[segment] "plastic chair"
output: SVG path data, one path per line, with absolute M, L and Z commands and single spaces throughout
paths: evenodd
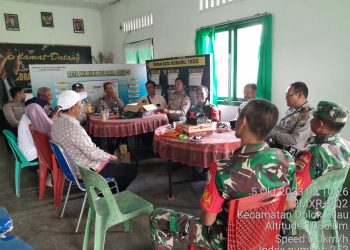
M 11 131 L 7 130 L 3 130 L 3 133 L 5 136 L 15 157 L 15 185 L 16 195 L 19 199 L 20 195 L 20 177 L 21 169 L 27 167 L 40 165 L 38 161 L 29 162 L 22 152 L 18 146 L 17 142 L 17 138 L 15 136 Z
M 258 194 L 237 199 L 231 200 L 229 205 L 228 224 L 227 247 L 228 250 L 256 250 L 264 248 L 265 249 L 278 249 L 277 235 L 279 234 L 279 229 L 282 218 L 281 216 L 286 198 L 286 187 L 281 187 Z M 187 250 L 193 250 L 195 249 L 194 245 L 189 245 Z M 209 248 L 202 247 L 200 249 L 207 249 Z M 271 225 L 272 229 L 267 226 L 267 225 Z M 258 217 L 258 216 L 265 214 L 264 216 Z M 245 214 L 250 215 L 245 217 Z M 272 216 L 265 216 L 269 214 Z
M 8 232 L 12 231 L 13 227 L 13 222 L 11 217 L 7 211 L 5 207 L 0 206 L 0 238 L 4 237 Z
M 0 249 L 3 250 L 34 250 L 34 248 L 18 237 L 16 236 L 14 236 L 10 235 L 12 236 L 7 236 L 3 238 L 0 238 Z
M 49 138 L 48 134 L 37 131 L 32 131 L 33 135 L 33 139 L 37 149 L 39 158 L 39 199 L 43 199 L 44 197 L 46 187 L 45 183 L 47 178 L 48 170 L 53 170 L 54 188 L 54 208 L 58 208 L 61 206 L 61 202 L 63 193 L 64 182 L 64 178 L 61 170 L 58 168 L 55 156 L 52 151 L 49 144 Z
M 335 249 L 340 249 L 338 229 L 336 218 L 336 207 L 339 195 L 342 190 L 349 168 L 345 168 L 338 170 L 334 170 L 323 175 L 316 179 L 312 180 L 311 184 L 305 189 L 301 197 L 295 210 L 289 219 L 292 224 L 291 227 L 293 229 L 302 228 L 308 233 L 311 244 L 311 249 L 316 250 L 326 249 L 323 240 L 314 240 L 316 239 L 324 239 L 324 229 L 330 229 L 335 242 L 333 242 Z M 310 199 L 320 190 L 329 190 L 329 194 L 324 210 L 320 219 L 316 221 L 308 221 L 308 216 L 307 205 Z M 294 236 L 297 230 L 292 230 Z
M 19 238 L 15 236 L 6 236 L 6 234 L 13 230 L 13 223 L 12 219 L 10 215 L 4 207 L 0 206 L 0 249 L 3 250 L 33 250 L 33 248 L 25 242 Z
M 67 191 L 65 200 L 62 211 L 60 217 L 63 218 L 65 210 L 69 197 L 72 184 L 73 184 L 77 185 L 79 189 L 85 193 L 83 202 L 77 225 L 75 230 L 76 234 L 78 231 L 82 216 L 86 202 L 87 196 L 85 186 L 82 180 L 79 180 L 76 170 L 76 169 L 73 163 L 70 158 L 66 155 L 63 149 L 59 144 L 52 141 L 50 141 L 50 145 L 56 157 L 58 163 L 65 177 L 69 182 L 69 186 Z M 114 178 L 106 178 L 105 179 L 108 183 L 112 181 L 115 185 L 113 186 L 117 188 L 117 192 L 119 192 L 117 184 Z
M 124 231 L 132 231 L 132 224 L 131 219 L 142 214 L 150 214 L 153 210 L 153 205 L 149 202 L 129 191 L 124 191 L 113 195 L 103 177 L 95 172 L 79 166 L 79 169 L 87 188 L 89 207 L 88 217 L 85 231 L 83 249 L 85 250 L 88 248 L 89 234 L 92 221 L 95 218 L 95 229 L 94 250 L 103 250 L 105 239 L 107 229 L 112 226 L 124 222 Z M 98 190 L 102 193 L 103 197 L 98 197 Z

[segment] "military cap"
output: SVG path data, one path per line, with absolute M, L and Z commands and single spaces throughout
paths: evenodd
M 72 90 L 74 90 L 80 88 L 84 88 L 84 85 L 81 83 L 78 82 L 72 85 Z
M 321 118 L 329 121 L 335 123 L 343 124 L 345 123 L 347 119 L 347 115 L 348 111 L 344 106 L 336 104 L 336 103 L 325 101 L 320 101 L 317 106 L 317 108 L 315 112 L 316 115 Z

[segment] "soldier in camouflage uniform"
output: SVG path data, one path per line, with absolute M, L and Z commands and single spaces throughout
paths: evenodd
M 297 178 L 298 194 L 301 195 L 303 190 L 310 184 L 312 179 L 315 179 L 334 170 L 350 167 L 350 142 L 347 141 L 339 137 L 339 133 L 346 123 L 348 110 L 342 106 L 331 102 L 321 101 L 318 104 L 317 109 L 314 113 L 314 117 L 311 121 L 311 129 L 317 135 L 309 139 L 306 150 L 299 153 L 296 159 L 297 171 Z M 308 219 L 317 220 L 321 216 L 323 208 L 322 206 L 316 206 L 317 204 L 321 204 L 321 202 L 312 202 L 308 208 L 312 211 L 310 218 Z M 311 199 L 319 199 L 323 200 L 325 205 L 328 195 L 320 194 Z
M 166 209 L 156 209 L 151 216 L 151 235 L 154 249 L 173 249 L 173 242 L 175 238 L 185 244 L 193 244 L 207 247 L 211 249 L 226 249 L 227 239 L 227 224 L 229 204 L 230 200 L 258 193 L 263 189 L 272 189 L 290 184 L 293 189 L 296 181 L 294 180 L 295 166 L 292 156 L 288 152 L 277 149 L 270 148 L 264 141 L 277 122 L 278 116 L 278 112 L 277 107 L 268 101 L 260 99 L 255 99 L 248 102 L 241 112 L 236 124 L 236 133 L 237 137 L 241 138 L 241 147 L 234 152 L 233 156 L 229 159 L 219 161 L 211 165 L 207 178 L 205 189 L 200 202 L 202 208 L 201 217 L 196 217 Z M 262 125 L 261 121 L 265 121 Z
M 168 109 L 163 109 L 162 112 L 168 115 L 168 117 L 171 122 L 174 121 L 179 121 L 179 117 L 184 116 L 185 116 L 188 111 L 190 108 L 191 104 L 190 99 L 186 94 L 184 88 L 184 82 L 181 78 L 177 78 L 175 81 L 175 88 L 176 92 L 172 93 L 170 97 L 169 98 L 168 105 Z
M 311 133 L 310 121 L 312 117 L 312 109 L 308 103 L 307 99 L 308 95 L 308 89 L 305 83 L 301 82 L 296 82 L 291 84 L 287 91 L 286 96 L 286 101 L 289 108 L 284 116 L 279 123 L 271 133 L 270 136 L 273 142 L 269 146 L 288 150 L 291 154 L 296 154 L 297 150 L 301 150 L 304 149 L 307 139 L 310 137 Z

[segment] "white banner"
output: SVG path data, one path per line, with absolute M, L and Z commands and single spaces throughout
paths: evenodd
M 88 95 L 88 99 L 94 104 L 100 98 L 104 95 L 103 84 L 106 82 L 113 82 L 116 91 L 125 104 L 139 101 L 140 97 L 147 95 L 145 84 L 147 80 L 146 73 L 146 68 L 144 64 L 59 64 L 45 64 L 43 65 L 29 65 L 32 85 L 33 96 L 36 96 L 37 89 L 41 87 L 49 87 L 51 90 L 54 96 L 53 106 L 56 106 L 56 100 L 58 95 L 65 90 L 71 89 L 72 85 L 78 82 L 83 84 Z

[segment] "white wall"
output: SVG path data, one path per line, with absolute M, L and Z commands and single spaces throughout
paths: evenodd
M 284 97 L 285 91 L 289 84 L 295 81 L 306 81 L 310 91 L 309 100 L 314 107 L 319 100 L 329 100 L 341 103 L 350 108 L 350 102 L 348 96 L 350 92 L 350 86 L 348 82 L 350 78 L 350 17 L 349 13 L 350 1 L 346 0 L 263 0 L 246 0 L 202 13 L 198 13 L 198 0 L 123 0 L 109 8 L 102 11 L 102 19 L 104 51 L 110 51 L 114 53 L 118 63 L 123 63 L 122 44 L 149 38 L 154 38 L 154 50 L 155 58 L 189 55 L 195 53 L 195 30 L 201 27 L 226 21 L 250 16 L 257 13 L 270 12 L 273 16 L 273 52 L 272 101 L 280 107 L 280 111 L 284 112 L 286 108 Z M 120 32 L 119 25 L 123 21 L 137 16 L 153 11 L 154 25 L 148 28 L 127 33 Z M 350 139 L 350 121 L 341 134 L 346 138 Z
M 101 26 L 101 13 L 97 10 L 84 8 L 62 7 L 47 5 L 43 5 L 6 1 L 0 0 L 0 42 L 13 43 L 55 44 L 60 45 L 80 45 L 91 46 L 92 50 L 92 54 L 96 57 L 99 52 L 103 50 Z M 4 22 L 4 13 L 17 14 L 19 19 L 20 31 L 7 31 Z M 40 12 L 52 12 L 54 20 L 54 28 L 47 28 L 41 26 Z M 84 34 L 78 33 L 74 33 L 73 28 L 73 18 L 84 19 L 85 32 Z

